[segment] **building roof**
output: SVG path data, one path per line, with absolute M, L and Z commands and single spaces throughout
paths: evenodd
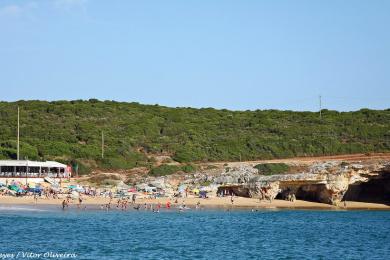
M 60 168 L 65 168 L 68 166 L 66 165 L 58 162 L 52 161 L 48 161 L 42 162 L 38 161 L 20 160 L 0 160 L 0 166 L 22 166 L 37 167 L 41 167 Z

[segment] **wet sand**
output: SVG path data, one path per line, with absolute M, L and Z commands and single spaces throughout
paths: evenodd
M 210 198 L 206 199 L 194 198 L 177 198 L 178 203 L 176 204 L 174 199 L 165 198 L 149 199 L 137 199 L 136 204 L 156 204 L 161 203 L 163 208 L 164 208 L 167 202 L 171 201 L 171 207 L 176 207 L 184 204 L 189 207 L 194 208 L 199 201 L 201 207 L 213 207 L 230 209 L 231 208 L 238 208 L 259 209 L 266 208 L 270 209 L 274 208 L 295 209 L 364 209 L 386 210 L 390 210 L 390 206 L 388 205 L 376 203 L 356 202 L 347 202 L 346 208 L 342 202 L 338 207 L 322 203 L 312 202 L 297 200 L 295 202 L 291 202 L 283 200 L 275 200 L 271 203 L 268 201 L 259 201 L 258 199 L 235 197 L 232 205 L 229 197 L 223 198 Z M 20 197 L 2 196 L 0 199 L 0 205 L 43 205 L 58 205 L 60 208 L 63 199 L 38 199 L 38 203 L 35 203 L 33 197 Z M 97 197 L 83 197 L 83 205 L 90 206 L 97 209 L 100 205 L 109 203 L 109 198 Z M 70 207 L 77 207 L 78 200 L 73 200 L 70 205 Z M 112 205 L 116 206 L 117 199 L 112 199 Z

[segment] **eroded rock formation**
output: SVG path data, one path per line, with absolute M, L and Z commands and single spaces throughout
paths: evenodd
M 236 167 L 225 167 L 222 169 L 213 170 L 212 172 L 202 171 L 192 174 L 178 175 L 174 175 L 156 178 L 149 178 L 143 182 L 165 189 L 170 192 L 174 192 L 178 186 L 184 184 L 190 187 L 198 187 L 203 186 L 207 183 L 207 189 L 215 195 L 226 189 L 238 196 L 250 197 L 269 200 L 277 198 L 284 199 L 293 194 L 298 199 L 313 201 L 337 205 L 342 199 L 353 200 L 363 199 L 368 200 L 387 200 L 390 193 L 390 162 L 386 161 L 378 162 L 352 163 L 348 163 L 336 161 L 318 162 L 311 165 L 306 165 L 305 170 L 295 173 L 268 175 L 264 175 L 260 173 L 249 163 L 243 163 Z

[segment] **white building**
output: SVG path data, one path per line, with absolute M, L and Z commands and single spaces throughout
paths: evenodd
M 61 178 L 66 178 L 71 176 L 71 172 L 70 167 L 64 164 L 59 163 L 54 161 L 48 161 L 44 162 L 24 160 L 0 160 L 0 178 L 42 178 L 46 177 Z

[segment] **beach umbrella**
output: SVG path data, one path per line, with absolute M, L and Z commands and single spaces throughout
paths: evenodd
M 15 185 L 10 185 L 8 188 L 13 191 L 15 191 L 19 190 L 19 187 Z

